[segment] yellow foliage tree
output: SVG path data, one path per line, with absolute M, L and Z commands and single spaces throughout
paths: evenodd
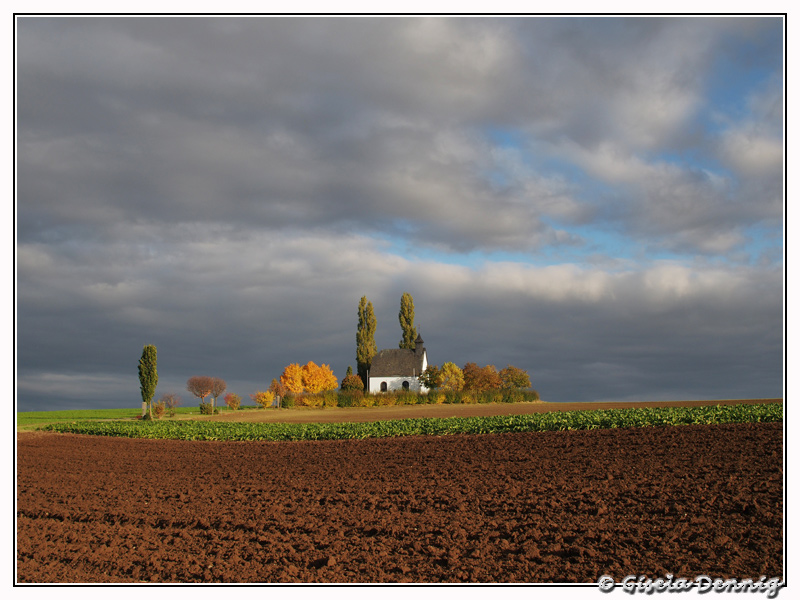
M 303 375 L 303 368 L 298 364 L 290 364 L 285 368 L 280 380 L 289 392 L 298 394 L 304 392 Z
M 441 381 L 438 389 L 450 391 L 460 391 L 464 386 L 464 376 L 462 371 L 458 366 L 451 362 L 447 362 L 443 364 L 440 375 Z
M 268 408 L 272 405 L 274 398 L 274 393 L 271 391 L 256 391 L 255 393 L 250 395 L 251 399 L 258 404 L 262 406 L 262 408 Z
M 313 361 L 309 361 L 306 365 L 302 367 L 302 383 L 305 389 L 311 393 L 318 393 L 324 391 L 336 389 L 338 386 L 338 380 L 328 365 L 324 364 L 318 366 Z

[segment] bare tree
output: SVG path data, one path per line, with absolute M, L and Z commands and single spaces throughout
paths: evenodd
M 216 401 L 219 396 L 223 394 L 226 389 L 227 385 L 223 379 L 217 378 L 212 378 L 212 385 L 211 394 L 213 398 L 212 405 L 212 414 L 216 406 Z

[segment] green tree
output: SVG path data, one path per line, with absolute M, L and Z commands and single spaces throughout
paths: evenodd
M 152 418 L 152 411 L 151 402 L 155 392 L 158 382 L 157 367 L 157 353 L 155 345 L 145 345 L 140 359 L 138 369 L 140 384 L 140 390 L 143 402 L 142 409 L 142 416 L 144 416 L 146 409 L 150 408 L 150 418 Z
M 358 309 L 357 350 L 357 371 L 363 382 L 367 382 L 367 372 L 371 365 L 371 361 L 377 353 L 377 349 L 374 337 L 376 331 L 377 325 L 372 304 L 365 296 L 361 298 Z
M 462 371 L 458 366 L 451 362 L 447 362 L 443 364 L 440 375 L 440 383 L 439 388 L 448 391 L 460 391 L 464 385 L 464 376 Z
M 529 376 L 527 372 L 511 365 L 509 365 L 500 371 L 499 374 L 504 389 L 520 389 L 529 388 L 531 384 Z
M 408 293 L 403 293 L 400 306 L 399 319 L 403 335 L 399 345 L 400 349 L 414 349 L 417 336 L 416 329 L 414 325 L 414 305 L 412 296 Z
M 430 390 L 436 389 L 441 384 L 441 376 L 439 368 L 434 365 L 429 365 L 419 377 L 420 383 Z

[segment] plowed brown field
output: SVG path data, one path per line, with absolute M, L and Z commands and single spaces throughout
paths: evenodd
M 619 581 L 629 574 L 751 578 L 783 576 L 783 432 L 781 423 L 367 440 L 334 442 L 248 443 L 160 441 L 36 433 L 17 436 L 17 582 L 594 582 L 605 573 Z

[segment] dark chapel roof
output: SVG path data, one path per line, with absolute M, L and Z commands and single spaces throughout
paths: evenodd
M 416 341 L 417 349 L 390 349 L 382 350 L 373 357 L 369 373 L 370 377 L 413 376 L 419 376 L 422 372 L 424 349 L 422 338 L 418 337 Z

